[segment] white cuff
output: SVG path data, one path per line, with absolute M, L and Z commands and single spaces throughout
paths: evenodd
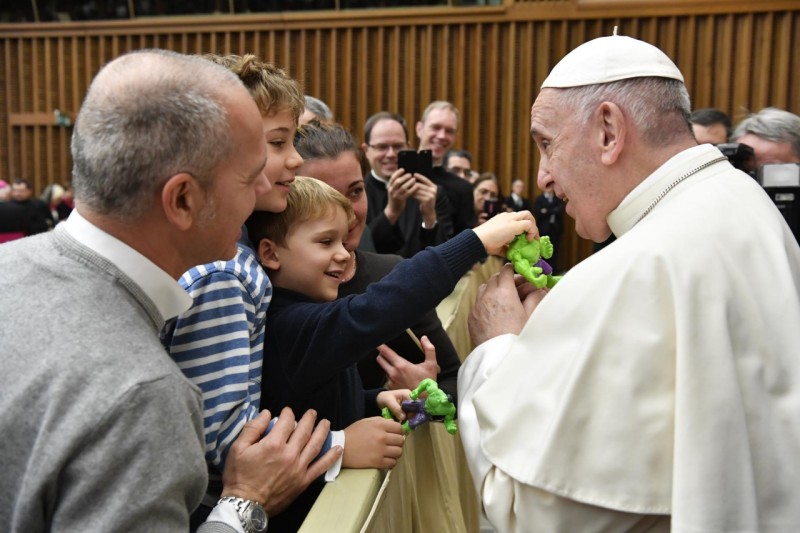
M 238 533 L 245 533 L 237 511 L 233 504 L 225 501 L 219 503 L 214 507 L 205 522 L 220 522 L 225 524 L 234 529 Z
M 341 469 L 344 453 L 342 453 L 337 460 L 328 470 L 325 475 L 325 481 L 328 482 L 334 481 L 338 475 Z M 331 447 L 340 446 L 344 449 L 345 445 L 345 432 L 343 431 L 331 431 Z

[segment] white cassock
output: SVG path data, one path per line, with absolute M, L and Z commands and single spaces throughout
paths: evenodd
M 468 357 L 459 374 L 459 430 L 486 516 L 498 531 L 576 531 L 777 532 L 800 531 L 800 249 L 778 210 L 757 183 L 725 161 L 713 163 L 722 153 L 708 144 L 677 154 L 628 195 L 607 221 L 618 240 L 573 268 L 541 302 L 519 335 L 503 335 L 483 343 Z M 711 164 L 672 186 L 673 182 L 707 163 Z

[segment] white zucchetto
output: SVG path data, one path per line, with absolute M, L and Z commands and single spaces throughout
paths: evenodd
M 680 71 L 668 56 L 655 46 L 630 37 L 615 35 L 593 39 L 579 46 L 566 55 L 554 68 L 542 84 L 541 88 L 566 88 L 608 83 L 626 79 L 644 77 L 659 77 L 675 79 L 683 82 L 684 78 Z

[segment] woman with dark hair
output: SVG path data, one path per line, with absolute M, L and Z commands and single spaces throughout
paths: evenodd
M 352 134 L 339 124 L 311 122 L 298 128 L 295 138 L 295 146 L 304 161 L 297 174 L 316 178 L 327 183 L 350 199 L 356 216 L 349 230 L 347 245 L 350 255 L 339 291 L 339 297 L 365 292 L 369 284 L 383 278 L 403 258 L 395 255 L 372 253 L 359 248 L 366 225 L 367 207 L 364 180 L 366 164 L 362 150 Z M 455 400 L 460 359 L 449 337 L 443 328 L 434 309 L 421 309 L 418 322 L 404 333 L 380 348 L 376 359 L 369 358 L 359 362 L 359 372 L 366 388 L 382 387 L 414 389 L 424 378 L 433 378 Z

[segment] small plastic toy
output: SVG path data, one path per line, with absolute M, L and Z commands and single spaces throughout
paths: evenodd
M 548 236 L 543 236 L 538 240 L 528 241 L 525 233 L 516 236 L 509 246 L 506 256 L 512 263 L 516 272 L 522 276 L 537 288 L 551 288 L 560 280 L 562 276 L 552 276 L 553 270 L 546 260 L 553 256 L 553 246 Z
M 452 435 L 457 432 L 457 424 L 455 420 L 456 408 L 451 397 L 438 387 L 437 382 L 427 377 L 410 394 L 411 400 L 403 401 L 400 406 L 408 416 L 407 420 L 401 424 L 405 435 L 425 423 L 431 421 L 444 423 L 446 431 Z M 395 419 L 387 407 L 382 409 L 382 417 L 389 419 Z M 425 398 L 418 397 L 424 392 L 428 393 Z

